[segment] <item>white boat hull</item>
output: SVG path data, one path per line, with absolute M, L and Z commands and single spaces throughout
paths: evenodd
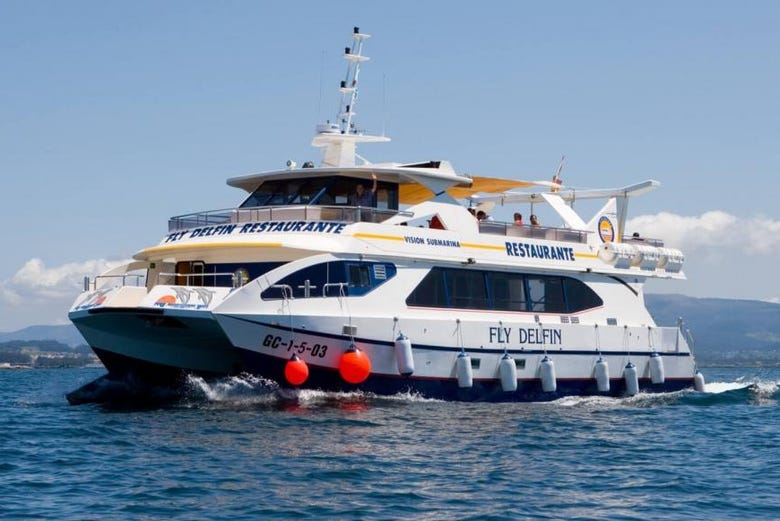
M 468 340 L 471 336 L 464 325 L 464 346 L 455 345 L 454 322 L 436 325 L 427 320 L 403 319 L 404 332 L 412 341 L 415 372 L 409 376 L 400 375 L 394 347 L 393 319 L 366 319 L 352 324 L 365 333 L 354 338 L 354 343 L 371 361 L 371 373 L 365 381 L 357 385 L 346 383 L 339 374 L 339 360 L 353 339 L 341 333 L 343 317 L 307 317 L 306 329 L 292 329 L 278 316 L 216 314 L 218 321 L 240 353 L 247 370 L 285 385 L 284 366 L 291 356 L 296 355 L 305 361 L 309 368 L 309 377 L 302 386 L 327 390 L 360 390 L 381 394 L 412 392 L 431 398 L 475 401 L 528 401 L 549 400 L 568 395 L 624 395 L 626 390 L 623 372 L 629 361 L 637 366 L 640 392 L 668 392 L 693 387 L 695 370 L 692 356 L 681 337 L 658 348 L 627 350 L 622 347 L 604 345 L 600 351 L 593 343 L 591 327 L 570 325 L 561 332 L 561 340 L 568 338 L 566 345 L 478 345 Z M 516 361 L 518 386 L 506 393 L 501 385 L 500 362 L 505 352 Z M 462 351 L 470 357 L 473 371 L 473 385 L 467 388 L 459 388 L 455 362 Z M 540 368 L 546 354 L 556 366 L 557 384 L 555 392 L 543 392 Z M 608 363 L 610 386 L 608 392 L 599 392 L 594 369 L 600 355 Z M 665 366 L 666 377 L 662 383 L 651 383 L 651 355 L 657 352 Z M 627 333 L 627 329 L 615 327 L 613 333 L 619 336 Z M 482 324 L 470 324 L 470 331 L 482 330 Z M 292 323 L 299 323 L 304 317 L 293 317 Z M 667 337 L 677 329 L 665 328 Z M 610 337 L 609 332 L 601 331 L 601 338 Z M 522 334 L 528 341 L 528 332 Z

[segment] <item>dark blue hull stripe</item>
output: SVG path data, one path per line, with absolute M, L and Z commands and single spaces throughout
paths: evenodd
M 599 350 L 593 349 L 567 350 L 552 349 L 529 349 L 523 348 L 519 350 L 515 349 L 508 350 L 513 354 L 547 354 L 552 355 L 556 354 L 575 355 L 597 355 Z M 290 328 L 274 324 L 270 324 L 233 315 L 224 315 L 232 319 L 264 327 L 286 333 L 290 333 Z M 445 352 L 460 352 L 462 348 L 453 346 L 440 346 L 419 344 L 410 339 L 415 349 Z M 349 336 L 299 329 L 293 329 L 294 333 L 304 334 L 345 341 L 351 340 Z M 601 351 L 602 356 L 650 356 L 650 351 L 611 351 Z M 476 354 L 502 354 L 506 351 L 502 348 L 478 348 L 464 347 L 465 352 Z M 355 337 L 355 341 L 375 345 L 394 346 L 393 342 L 371 338 Z M 658 352 L 657 354 L 666 357 L 691 357 L 690 352 Z
M 498 379 L 474 379 L 472 388 L 460 389 L 456 378 L 423 378 L 381 375 L 372 375 L 364 382 L 358 385 L 349 384 L 343 381 L 337 370 L 309 365 L 309 378 L 302 387 L 309 389 L 320 389 L 326 391 L 360 391 L 383 395 L 392 395 L 402 393 L 412 393 L 434 399 L 466 401 L 508 402 L 531 401 L 548 401 L 567 396 L 607 396 L 618 397 L 624 395 L 626 388 L 624 380 L 620 378 L 610 380 L 610 391 L 606 393 L 599 393 L 594 379 L 558 379 L 556 393 L 543 393 L 541 381 L 537 379 L 524 379 L 518 381 L 518 389 L 513 392 L 503 392 Z M 251 372 L 276 381 L 283 387 L 290 387 L 284 380 L 284 368 L 287 360 L 243 349 L 239 349 L 247 369 Z M 639 378 L 640 392 L 672 392 L 693 387 L 693 377 L 688 378 L 668 379 L 662 384 L 652 384 L 650 380 L 645 378 Z

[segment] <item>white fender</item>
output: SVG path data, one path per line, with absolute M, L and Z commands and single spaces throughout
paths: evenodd
M 499 373 L 502 390 L 505 392 L 512 392 L 516 391 L 518 386 L 517 381 L 517 369 L 515 360 L 505 353 L 502 357 L 499 364 Z
M 594 374 L 597 385 L 598 392 L 609 392 L 610 386 L 608 364 L 600 355 L 595 364 L 594 370 Z
M 650 369 L 651 380 L 653 384 L 663 384 L 665 381 L 665 374 L 663 362 L 662 357 L 657 353 L 655 352 L 650 355 L 650 359 L 649 363 Z
M 470 388 L 473 384 L 473 372 L 471 364 L 471 358 L 463 352 L 461 352 L 456 359 L 456 373 L 458 381 L 458 386 L 461 388 Z
M 544 392 L 555 392 L 557 388 L 557 384 L 554 363 L 546 354 L 540 364 L 540 376 L 542 383 L 542 388 Z
M 635 365 L 629 361 L 624 370 L 624 378 L 626 386 L 626 395 L 631 396 L 638 394 L 639 390 L 638 379 L 638 375 L 637 370 Z
M 404 335 L 400 333 L 398 337 L 395 341 L 394 349 L 399 373 L 404 376 L 409 376 L 414 373 L 414 362 L 411 341 Z

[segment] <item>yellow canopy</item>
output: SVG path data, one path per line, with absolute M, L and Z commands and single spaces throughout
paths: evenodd
M 472 177 L 473 182 L 470 187 L 453 186 L 445 191 L 455 199 L 463 199 L 477 193 L 498 193 L 517 188 L 526 188 L 534 184 L 530 182 L 498 178 L 480 177 Z M 417 204 L 433 197 L 434 194 L 429 189 L 422 185 L 416 183 L 414 184 L 403 184 L 399 186 L 399 201 L 401 204 L 412 205 Z

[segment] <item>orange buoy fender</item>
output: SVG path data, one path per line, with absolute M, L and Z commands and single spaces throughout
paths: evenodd
M 339 372 L 342 378 L 347 382 L 351 384 L 357 384 L 361 383 L 367 379 L 371 371 L 371 364 L 368 355 L 361 351 L 352 343 L 342 355 L 339 362 Z
M 307 364 L 301 359 L 297 355 L 293 354 L 286 364 L 284 370 L 284 375 L 287 382 L 294 386 L 298 386 L 304 383 L 308 377 L 309 371 Z

